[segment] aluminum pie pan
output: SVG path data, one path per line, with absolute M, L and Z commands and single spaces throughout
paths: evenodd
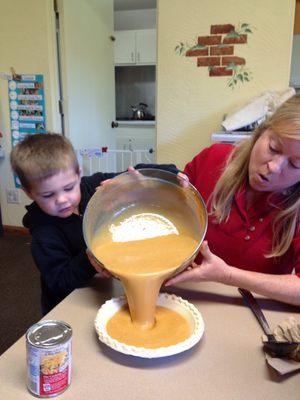
M 175 345 L 157 348 L 156 349 L 132 346 L 120 342 L 113 338 L 107 333 L 106 326 L 109 320 L 121 307 L 127 303 L 126 297 L 124 296 L 113 298 L 105 302 L 100 308 L 95 319 L 95 327 L 99 340 L 114 350 L 124 354 L 145 358 L 156 358 L 169 356 L 183 352 L 191 348 L 199 342 L 203 335 L 205 326 L 202 316 L 198 309 L 192 304 L 178 296 L 172 294 L 160 293 L 157 300 L 157 305 L 165 307 L 170 309 L 176 311 L 186 318 L 191 328 L 191 334 L 187 339 Z

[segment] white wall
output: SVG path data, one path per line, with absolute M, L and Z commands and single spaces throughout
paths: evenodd
M 43 74 L 45 87 L 46 125 L 48 130 L 60 131 L 60 123 L 57 105 L 57 80 L 55 54 L 53 0 L 16 0 L 12 1 L 6 0 L 0 0 L 0 73 L 10 73 L 10 67 L 14 67 L 16 73 Z M 7 204 L 6 197 L 6 189 L 14 188 L 13 176 L 10 168 L 9 157 L 11 149 L 11 139 L 9 113 L 8 90 L 8 81 L 0 78 L 0 131 L 5 135 L 1 140 L 5 154 L 5 159 L 0 158 L 0 196 L 3 224 L 15 226 L 21 225 L 22 218 L 24 214 L 24 207 L 29 201 L 25 195 L 20 190 L 21 204 Z

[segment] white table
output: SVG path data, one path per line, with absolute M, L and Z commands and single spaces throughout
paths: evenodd
M 118 282 L 114 280 L 113 284 L 107 283 L 100 293 L 97 281 L 94 287 L 76 290 L 46 316 L 46 319 L 59 319 L 67 322 L 73 327 L 73 377 L 71 385 L 58 399 L 86 400 L 129 400 L 140 399 L 204 400 L 300 400 L 300 372 L 283 378 L 267 365 L 261 347 L 261 330 L 254 316 L 244 303 L 237 289 L 218 284 L 203 284 L 184 285 L 180 288 L 173 288 L 172 292 L 192 302 L 201 311 L 205 324 L 205 334 L 198 345 L 184 353 L 165 358 L 148 360 L 125 355 L 115 352 L 98 341 L 93 324 L 98 309 L 105 300 L 121 294 L 122 290 Z M 26 373 L 25 338 L 23 337 L 0 357 L 0 398 L 8 400 L 32 399 L 32 395 L 26 390 Z M 279 323 L 289 315 L 294 314 L 298 320 L 300 309 L 287 306 L 261 297 L 259 300 L 271 325 Z

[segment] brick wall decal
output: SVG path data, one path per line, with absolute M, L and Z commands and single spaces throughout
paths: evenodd
M 242 23 L 236 27 L 231 24 L 225 24 L 211 25 L 210 35 L 206 36 L 199 36 L 193 45 L 181 42 L 174 48 L 177 55 L 188 57 L 196 57 L 196 66 L 201 68 L 206 67 L 209 72 L 209 77 L 228 77 L 227 84 L 232 90 L 239 84 L 243 84 L 252 80 L 252 73 L 246 66 L 246 59 L 235 54 L 236 47 L 248 43 L 248 34 L 253 34 L 250 24 L 246 23 Z

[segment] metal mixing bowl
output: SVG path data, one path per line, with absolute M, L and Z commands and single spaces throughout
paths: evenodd
M 201 196 L 194 186 L 189 184 L 187 188 L 183 188 L 175 174 L 163 170 L 155 169 L 141 169 L 138 174 L 126 172 L 119 175 L 103 186 L 94 194 L 89 202 L 83 218 L 83 233 L 88 248 L 92 251 L 92 241 L 96 233 L 99 229 L 108 228 L 116 218 L 119 218 L 122 213 L 130 208 L 132 211 L 142 209 L 146 212 L 159 214 L 173 222 L 176 227 L 176 221 L 180 221 L 180 228 L 181 232 L 190 236 L 196 240 L 197 244 L 194 250 L 190 256 L 174 270 L 174 275 L 186 268 L 194 259 L 205 236 L 207 227 L 207 212 L 205 204 Z M 98 261 L 103 262 L 98 257 Z

